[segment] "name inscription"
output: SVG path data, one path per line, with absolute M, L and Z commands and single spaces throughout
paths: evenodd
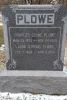
M 34 24 L 38 25 L 42 25 L 42 24 L 46 25 L 50 25 L 54 24 L 54 14 L 52 13 L 50 14 L 16 14 L 16 25 L 27 25 L 25 24 L 32 25 L 30 24 L 34 25 L 32 24 L 36 25 Z

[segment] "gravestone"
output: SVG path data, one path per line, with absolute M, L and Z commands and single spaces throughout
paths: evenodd
M 0 73 L 0 91 L 3 92 L 14 92 L 12 93 L 21 92 L 34 93 L 56 94 L 67 94 L 67 76 L 66 72 L 62 71 L 63 70 L 64 56 L 64 48 L 65 39 L 67 31 L 67 8 L 62 5 L 10 5 L 5 8 L 2 13 L 3 14 L 4 32 L 4 38 L 6 49 L 6 55 L 7 59 L 6 64 L 6 68 L 9 70 L 5 70 L 1 72 Z
M 64 28 L 65 24 L 64 19 L 67 15 L 67 9 L 61 5 L 56 5 L 32 6 L 20 6 L 14 5 L 6 7 L 3 11 L 3 15 L 4 19 L 3 21 L 5 26 L 5 30 L 4 35 L 6 35 L 5 37 L 5 41 L 7 41 L 6 46 L 8 56 L 8 60 L 6 65 L 7 69 L 12 70 L 52 70 L 56 71 L 56 70 L 60 71 L 63 70 L 63 63 L 64 55 L 63 57 L 64 48 L 64 44 L 65 36 L 66 32 L 63 30 L 67 30 Z

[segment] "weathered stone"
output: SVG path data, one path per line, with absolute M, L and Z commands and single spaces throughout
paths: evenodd
M 17 74 L 19 73 L 14 71 L 13 74 L 12 71 L 8 71 L 10 72 L 3 72 L 1 77 L 1 73 L 0 75 L 0 91 L 3 92 L 7 92 L 18 93 L 22 92 L 27 93 L 31 93 L 36 94 L 40 93 L 41 95 L 41 93 L 46 94 L 59 94 L 57 95 L 63 94 L 67 94 L 67 74 L 60 72 L 51 72 L 51 73 L 49 72 L 45 72 L 43 76 L 31 76 L 33 75 L 29 76 L 23 76 L 23 72 L 22 71 L 18 72 L 21 74 Z M 53 74 L 55 73 L 55 77 Z M 11 76 L 12 73 L 13 76 Z M 34 74 L 36 75 L 35 72 Z M 50 74 L 52 73 L 52 75 Z M 16 75 L 18 76 L 15 76 Z
M 8 60 L 6 66 L 8 70 L 46 70 L 61 71 L 63 70 L 64 60 L 64 48 L 65 38 L 67 30 L 66 31 L 67 27 L 67 8 L 62 5 L 41 5 L 43 6 L 35 5 L 27 5 L 22 6 L 18 5 L 7 6 L 3 11 L 3 13 L 4 21 L 3 19 L 5 29 L 4 30 L 4 36 L 6 49 L 7 59 Z

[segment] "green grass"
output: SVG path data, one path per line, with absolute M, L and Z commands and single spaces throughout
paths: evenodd
M 3 44 L 4 43 L 3 32 L 3 28 L 4 27 L 0 26 L 0 47 L 2 43 Z

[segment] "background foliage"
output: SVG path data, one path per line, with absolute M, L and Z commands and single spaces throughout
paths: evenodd
M 0 5 L 9 4 L 27 4 L 29 2 L 31 4 L 49 4 L 53 1 L 56 1 L 54 0 L 0 0 Z M 67 0 L 56 0 L 58 3 L 67 4 Z
M 0 47 L 2 43 L 3 45 L 4 40 L 3 39 L 3 29 L 1 25 L 0 28 Z

